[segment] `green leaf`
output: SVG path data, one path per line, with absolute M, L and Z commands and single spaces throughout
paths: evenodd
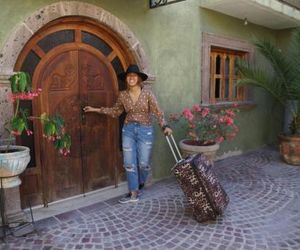
M 12 130 L 19 131 L 20 133 L 24 132 L 22 131 L 27 128 L 27 126 L 26 122 L 23 118 L 16 116 L 18 117 L 14 117 L 11 121 L 11 126 Z
M 9 78 L 11 85 L 12 94 L 13 93 L 17 93 L 18 91 L 18 76 L 19 75 L 15 74 Z
M 31 78 L 28 72 L 25 72 L 26 79 L 27 83 L 26 87 L 26 91 L 30 91 L 31 89 L 31 85 L 32 81 L 31 83 Z
M 64 120 L 60 117 L 62 116 L 60 116 L 56 114 L 57 115 L 55 115 L 50 119 L 58 126 L 56 127 L 60 128 L 64 126 Z
M 285 104 L 286 97 L 286 93 L 283 89 L 282 82 L 277 77 L 272 74 L 264 67 L 260 65 L 259 66 L 253 65 L 252 66 L 249 62 L 242 60 L 238 60 L 236 64 L 236 67 L 241 77 L 237 82 L 239 86 L 248 85 L 253 85 L 264 89 L 268 92 L 283 105 Z
M 51 136 L 56 134 L 56 127 L 54 123 L 50 121 L 46 122 L 44 124 L 44 134 L 47 134 L 45 135 Z
M 19 74 L 19 89 L 18 87 L 19 92 L 25 92 L 25 91 L 27 88 L 27 83 L 28 85 L 26 73 L 22 72 L 17 73 Z

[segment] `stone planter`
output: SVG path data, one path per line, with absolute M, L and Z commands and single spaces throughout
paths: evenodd
M 278 136 L 280 141 L 280 153 L 284 161 L 289 164 L 294 165 L 299 165 L 300 167 L 300 136 L 290 135 L 282 135 L 282 134 Z
M 30 149 L 27 147 L 14 145 L 10 145 L 7 153 L 6 151 L 8 147 L 6 146 L 0 146 L 0 177 L 11 177 L 9 178 L 3 178 L 2 181 L 3 188 L 10 188 L 19 186 L 21 183 L 19 176 L 26 168 L 30 160 Z
M 194 145 L 190 143 L 189 144 L 190 140 L 184 139 L 179 142 L 179 146 L 182 152 L 184 157 L 188 155 L 199 153 L 202 153 L 207 156 L 210 160 L 214 160 L 216 158 L 216 154 L 220 146 L 217 143 L 212 145 L 204 146 Z

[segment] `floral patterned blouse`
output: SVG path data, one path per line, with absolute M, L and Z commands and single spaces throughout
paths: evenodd
M 119 95 L 116 102 L 112 108 L 104 107 L 100 107 L 100 113 L 109 115 L 113 117 L 117 117 L 122 114 L 124 110 L 127 114 L 125 120 L 125 124 L 132 122 L 137 122 L 144 125 L 151 125 L 151 115 L 154 115 L 157 119 L 162 128 L 166 123 L 163 113 L 159 106 L 155 96 L 154 95 L 151 90 L 143 88 L 138 98 L 138 100 L 134 103 L 127 90 L 123 91 L 120 91 Z

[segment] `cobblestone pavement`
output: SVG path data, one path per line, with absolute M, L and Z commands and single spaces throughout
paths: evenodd
M 8 236 L 6 244 L 0 245 L 1 249 L 125 249 L 235 249 L 272 249 L 300 249 L 300 201 L 299 197 L 300 185 L 300 166 L 290 166 L 281 162 L 277 151 L 268 148 L 246 154 L 225 159 L 216 163 L 215 169 L 221 181 L 231 200 L 223 217 L 218 218 L 216 222 L 204 223 L 200 224 L 193 219 L 185 199 L 174 178 L 159 182 L 146 189 L 142 198 L 137 204 L 118 204 L 117 199 L 109 200 L 43 220 L 36 223 L 38 233 L 33 233 L 24 238 L 15 238 Z

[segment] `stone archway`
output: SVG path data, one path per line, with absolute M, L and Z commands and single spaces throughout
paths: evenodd
M 147 58 L 141 44 L 132 31 L 120 19 L 98 6 L 86 3 L 75 1 L 62 1 L 49 5 L 38 10 L 33 13 L 22 22 L 17 25 L 15 29 L 11 33 L 6 41 L 0 50 L 0 69 L 1 67 L 0 75 L 8 75 L 12 74 L 16 61 L 23 47 L 35 32 L 48 23 L 60 17 L 73 16 L 85 16 L 93 19 L 100 23 L 105 25 L 115 32 L 123 41 L 134 56 L 136 61 L 142 70 L 151 75 Z M 154 80 L 150 77 L 150 82 Z

